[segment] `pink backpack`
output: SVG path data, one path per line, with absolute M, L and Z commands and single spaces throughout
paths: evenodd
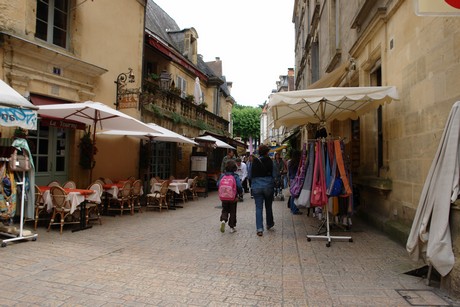
M 219 185 L 218 193 L 221 201 L 234 201 L 236 197 L 237 193 L 236 181 L 233 175 L 224 175 L 221 179 Z

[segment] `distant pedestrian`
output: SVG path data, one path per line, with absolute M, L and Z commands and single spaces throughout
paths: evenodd
M 223 234 L 225 231 L 225 225 L 227 221 L 230 228 L 230 233 L 236 232 L 237 214 L 237 204 L 238 200 L 237 195 L 243 191 L 240 178 L 235 172 L 237 168 L 236 162 L 234 160 L 230 160 L 226 162 L 226 166 L 217 183 L 219 190 L 219 196 L 222 202 L 222 209 L 220 219 L 221 225 L 220 230 Z M 229 183 L 229 178 L 230 180 L 232 176 L 236 180 L 232 183 Z M 227 190 L 223 191 L 224 183 Z M 235 188 L 235 191 L 230 192 L 228 191 Z M 232 193 L 231 197 L 228 197 L 229 193 Z
M 248 177 L 247 165 L 243 162 L 241 158 L 237 157 L 235 161 L 237 166 L 237 170 L 235 173 L 239 176 L 242 183 L 243 190 L 244 190 L 245 184 L 247 184 L 247 175 Z M 238 194 L 238 199 L 239 201 L 243 201 L 243 191 L 242 192 Z
M 254 157 L 251 169 L 251 192 L 253 197 L 254 197 L 256 209 L 256 228 L 258 236 L 262 236 L 264 231 L 263 222 L 263 209 L 265 204 L 266 222 L 267 231 L 268 230 L 275 226 L 273 215 L 272 205 L 274 196 L 274 182 L 273 161 L 268 155 L 270 148 L 265 145 L 260 145 L 258 149 L 260 158 Z
M 232 149 L 228 149 L 227 154 L 223 159 L 221 163 L 221 173 L 224 173 L 227 161 L 231 160 L 235 160 L 235 154 L 233 150 Z

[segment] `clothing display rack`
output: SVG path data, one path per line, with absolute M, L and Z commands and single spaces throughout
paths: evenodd
M 25 195 L 25 171 L 22 171 L 22 180 L 16 183 L 17 186 L 22 186 L 21 199 L 20 222 L 19 230 L 12 226 L 0 226 L 0 234 L 11 238 L 7 239 L 3 239 L 0 247 L 6 247 L 7 243 L 20 240 L 29 240 L 36 241 L 38 235 L 31 232 L 31 231 L 22 229 L 24 225 L 24 221 Z M 9 158 L 1 157 L 0 162 L 9 162 Z
M 326 247 L 331 247 L 331 240 L 348 240 L 349 242 L 353 242 L 353 238 L 350 236 L 335 236 L 331 235 L 330 228 L 330 222 L 331 224 L 330 217 L 329 206 L 333 198 L 328 196 L 327 201 L 324 205 L 317 207 L 321 207 L 323 212 L 324 216 L 321 223 L 317 231 L 316 235 L 312 235 L 306 234 L 307 240 L 309 243 L 313 239 L 322 239 L 327 240 Z M 323 145 L 327 140 L 338 140 L 343 141 L 343 138 L 329 137 L 327 138 L 321 138 L 320 140 Z M 326 229 L 325 234 L 323 234 L 322 230 L 325 225 Z M 350 194 L 348 197 L 352 197 Z M 317 148 L 314 150 L 318 150 Z M 323 150 L 323 148 L 320 149 Z M 334 174 L 335 176 L 335 171 Z
M 334 240 L 348 240 L 349 242 L 353 242 L 353 240 L 351 236 L 332 236 L 330 233 L 330 226 L 329 211 L 327 207 L 326 210 L 325 216 L 326 215 L 318 229 L 318 231 L 316 235 L 308 235 L 307 233 L 307 241 L 310 242 L 312 238 L 319 239 L 323 239 L 327 240 L 326 247 L 330 247 L 331 245 L 331 241 Z M 326 234 L 324 235 L 319 235 L 321 234 L 321 230 L 325 225 L 326 227 Z M 324 208 L 328 205 L 322 207 L 324 212 Z

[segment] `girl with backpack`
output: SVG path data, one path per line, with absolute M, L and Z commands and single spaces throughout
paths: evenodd
M 220 230 L 223 234 L 225 231 L 225 225 L 227 221 L 230 228 L 230 232 L 232 233 L 236 232 L 236 225 L 237 219 L 236 219 L 238 195 L 243 192 L 241 181 L 239 177 L 235 172 L 237 170 L 237 166 L 235 160 L 227 160 L 224 171 L 226 173 L 222 173 L 217 183 L 218 189 L 219 197 L 222 202 L 222 210 L 220 218 L 221 225 Z

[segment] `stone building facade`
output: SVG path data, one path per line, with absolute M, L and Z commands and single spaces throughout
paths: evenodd
M 357 121 L 329 122 L 327 128 L 332 135 L 345 137 L 347 155 L 351 161 L 353 177 L 356 188 L 355 208 L 375 224 L 396 237 L 401 243 L 405 245 L 418 204 L 423 186 L 441 137 L 447 117 L 453 104 L 460 99 L 459 71 L 460 16 L 420 16 L 416 14 L 413 1 L 407 0 L 377 1 L 361 0 L 339 1 L 296 0 L 293 17 L 296 34 L 296 73 L 295 77 L 296 90 L 308 89 L 317 82 L 323 82 L 322 87 L 333 86 L 396 86 L 400 99 L 361 116 Z M 312 131 L 304 137 L 311 137 Z

